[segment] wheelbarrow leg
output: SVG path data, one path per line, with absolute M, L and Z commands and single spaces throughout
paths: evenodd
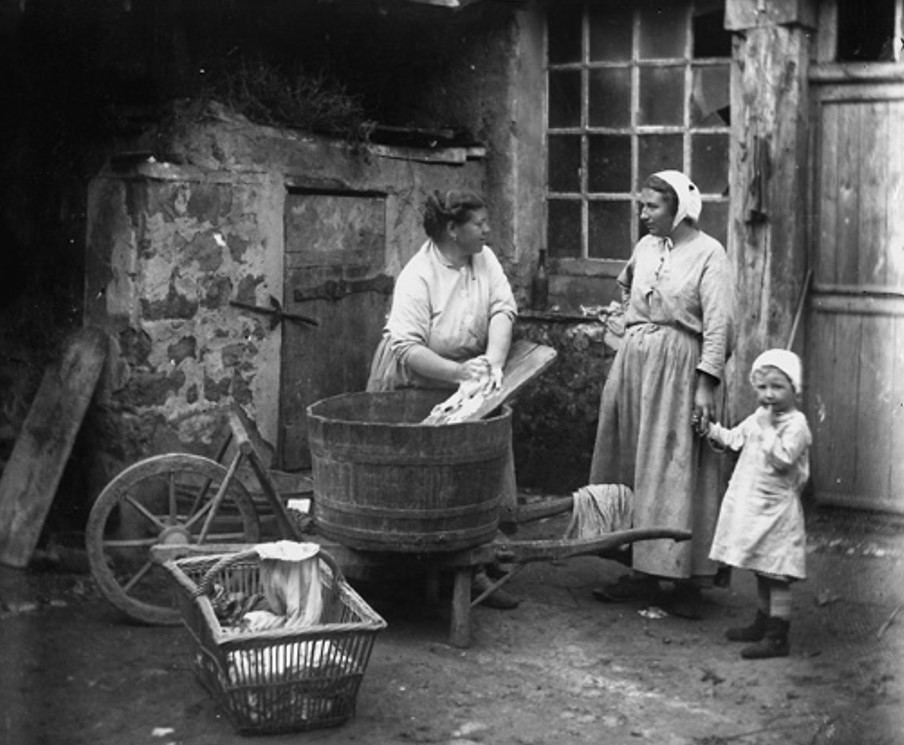
M 471 599 L 472 568 L 468 566 L 455 569 L 451 618 L 450 641 L 451 645 L 460 648 L 467 648 L 470 644 L 470 621 Z

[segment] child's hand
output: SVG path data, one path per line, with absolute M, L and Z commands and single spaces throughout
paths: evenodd
M 758 414 L 757 416 L 757 420 L 760 426 L 764 429 L 768 429 L 774 427 L 775 421 L 774 413 L 770 407 L 764 406 Z

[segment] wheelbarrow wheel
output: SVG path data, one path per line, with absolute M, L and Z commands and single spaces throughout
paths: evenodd
M 148 624 L 175 625 L 181 621 L 171 578 L 166 570 L 151 558 L 153 546 L 194 545 L 201 543 L 256 543 L 260 537 L 260 527 L 253 503 L 241 482 L 233 478 L 213 518 L 208 521 L 215 496 L 227 477 L 227 468 L 210 459 L 192 454 L 164 454 L 143 460 L 125 469 L 106 486 L 93 505 L 86 527 L 86 545 L 91 573 L 103 596 L 132 619 Z M 201 534 L 208 522 L 207 531 L 201 541 Z

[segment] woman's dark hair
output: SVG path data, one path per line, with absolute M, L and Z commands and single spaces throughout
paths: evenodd
M 450 221 L 458 225 L 466 223 L 471 217 L 472 212 L 486 207 L 485 200 L 474 192 L 463 190 L 451 190 L 444 193 L 435 190 L 427 196 L 424 208 L 423 226 L 428 236 L 435 240 L 443 236 Z
M 648 188 L 663 195 L 669 210 L 673 216 L 677 214 L 679 202 L 678 195 L 672 186 L 666 181 L 660 177 L 655 175 L 650 175 L 644 183 L 644 188 Z

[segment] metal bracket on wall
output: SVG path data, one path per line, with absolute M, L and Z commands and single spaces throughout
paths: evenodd
M 295 288 L 293 292 L 293 302 L 301 302 L 319 299 L 333 301 L 337 301 L 353 293 L 374 292 L 386 295 L 391 295 L 394 287 L 394 279 L 387 275 L 379 275 L 375 277 L 358 280 L 329 280 L 319 285 L 309 288 Z
M 230 301 L 230 305 L 253 312 L 270 316 L 270 321 L 269 326 L 271 331 L 275 328 L 284 320 L 291 321 L 312 326 L 319 326 L 318 320 L 297 314 L 284 312 L 280 303 L 276 298 L 270 295 L 270 308 L 257 306 L 237 301 Z

